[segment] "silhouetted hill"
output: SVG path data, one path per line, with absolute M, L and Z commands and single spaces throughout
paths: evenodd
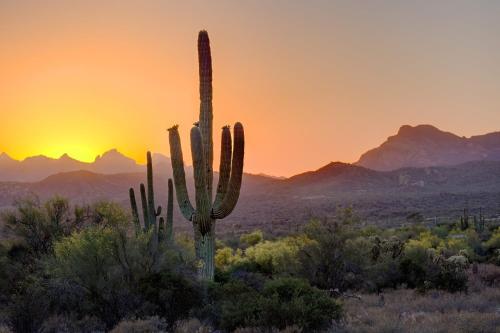
M 257 228 L 279 230 L 307 222 L 312 217 L 331 217 L 338 206 L 353 206 L 366 221 L 387 224 L 403 222 L 409 214 L 418 211 L 428 218 L 436 216 L 458 216 L 465 206 L 472 210 L 482 207 L 485 214 L 491 216 L 500 214 L 500 161 L 474 161 L 455 166 L 418 168 L 403 168 L 392 171 L 376 171 L 360 166 L 336 162 L 327 165 L 315 171 L 308 172 L 285 179 L 279 179 L 258 175 L 245 174 L 240 199 L 234 212 L 227 219 L 217 222 L 222 225 L 219 232 L 230 232 Z M 57 194 L 67 197 L 77 203 L 89 203 L 99 200 L 112 200 L 120 203 L 128 209 L 128 188 L 133 187 L 138 191 L 139 184 L 145 181 L 145 172 L 106 175 L 85 171 L 76 171 L 57 174 L 35 183 L 0 182 L 0 207 L 9 207 L 15 198 L 35 193 L 45 200 Z M 172 175 L 169 167 L 155 168 L 155 187 L 158 204 L 163 205 L 166 201 L 167 178 Z M 189 228 L 189 223 L 184 221 L 175 204 L 175 221 L 178 228 Z M 188 170 L 187 179 L 190 195 L 194 195 L 192 173 Z
M 500 160 L 500 132 L 476 136 L 470 138 L 460 137 L 454 134 L 442 131 L 431 125 L 419 125 L 414 127 L 406 125 L 401 127 L 396 135 L 390 137 L 378 147 L 363 154 L 356 164 L 362 166 L 376 170 L 385 171 L 408 167 L 449 166 L 477 160 Z
M 369 177 L 375 178 L 377 176 L 377 172 L 363 167 L 341 162 L 331 162 L 331 163 L 314 171 L 305 172 L 291 177 L 286 180 L 289 183 L 299 185 L 308 185 L 319 182 L 324 184 L 341 179 L 345 181 L 348 180 L 360 180 Z
M 99 156 L 91 163 L 82 162 L 74 159 L 66 154 L 57 159 L 47 157 L 42 155 L 29 157 L 21 161 L 14 160 L 4 153 L 0 154 L 0 181 L 36 182 L 55 174 L 80 170 L 89 171 L 96 173 L 109 174 L 126 173 L 141 172 L 145 170 L 144 166 L 137 164 L 134 160 L 123 155 L 115 149 L 112 149 Z M 154 164 L 170 164 L 170 159 L 160 154 L 154 154 Z

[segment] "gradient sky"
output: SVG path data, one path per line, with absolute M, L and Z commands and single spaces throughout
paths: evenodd
M 0 149 L 17 158 L 40 154 L 57 157 L 64 153 L 87 162 L 107 149 L 114 148 L 142 162 L 148 149 L 169 155 L 167 129 L 173 124 L 180 124 L 185 157 L 189 156 L 188 132 L 198 115 L 198 89 L 196 39 L 198 30 L 207 29 L 211 38 L 214 73 L 214 123 L 216 129 L 239 120 L 244 124 L 247 139 L 246 172 L 288 175 L 317 168 L 333 160 L 353 162 L 365 151 L 379 144 L 404 124 L 430 123 L 443 129 L 467 136 L 500 130 L 500 1 L 290 1 L 104 1 L 0 0 Z M 215 132 L 216 151 L 219 147 L 220 133 Z

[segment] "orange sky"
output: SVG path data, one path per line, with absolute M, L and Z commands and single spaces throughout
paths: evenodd
M 445 130 L 468 136 L 500 129 L 500 38 L 500 2 L 482 1 L 442 1 L 438 3 L 401 1 L 215 1 L 107 1 L 1 0 L 0 5 L 0 149 L 17 158 L 40 154 L 57 157 L 64 153 L 87 162 L 107 149 L 114 148 L 142 162 L 148 149 L 169 155 L 167 129 L 173 124 L 180 124 L 185 156 L 189 156 L 188 133 L 198 114 L 198 96 L 196 39 L 198 30 L 206 28 L 211 36 L 214 72 L 214 128 L 240 121 L 245 125 L 247 140 L 246 171 L 288 175 L 319 167 L 333 160 L 355 161 L 361 153 L 383 141 L 403 124 L 431 123 Z M 221 140 L 218 132 L 214 142 Z

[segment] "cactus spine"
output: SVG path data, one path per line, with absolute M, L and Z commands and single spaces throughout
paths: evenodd
M 223 127 L 222 132 L 219 180 L 215 200 L 212 200 L 213 172 L 213 151 L 212 130 L 213 126 L 212 95 L 212 73 L 210 45 L 207 31 L 200 31 L 198 38 L 198 46 L 200 89 L 200 108 L 199 121 L 191 130 L 190 134 L 195 186 L 195 209 L 191 203 L 186 186 L 183 156 L 177 125 L 169 129 L 169 139 L 174 180 L 177 199 L 182 215 L 193 224 L 196 255 L 201 264 L 199 273 L 201 278 L 213 280 L 214 272 L 215 230 L 215 220 L 224 218 L 232 212 L 238 200 L 243 172 L 244 148 L 244 133 L 243 126 L 239 122 L 234 125 L 234 150 L 231 144 L 231 133 L 228 126 Z

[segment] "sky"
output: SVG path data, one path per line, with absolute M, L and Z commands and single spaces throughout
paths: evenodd
M 214 138 L 216 159 L 220 148 L 220 127 L 240 121 L 245 125 L 246 145 L 245 168 L 247 172 L 286 176 L 318 168 L 331 161 L 355 162 L 363 152 L 380 144 L 403 124 L 432 124 L 444 130 L 467 136 L 500 130 L 500 1 L 463 1 L 459 0 L 421 1 L 284 1 L 169 1 L 163 0 L 111 1 L 0 0 L 0 150 L 17 159 L 40 154 L 56 158 L 65 153 L 77 159 L 91 161 L 99 154 L 113 147 L 143 163 L 147 149 L 169 155 L 167 128 L 179 123 L 186 160 L 189 164 L 189 130 L 198 117 L 199 108 L 196 40 L 199 29 L 207 29 L 211 39 L 214 76 Z

